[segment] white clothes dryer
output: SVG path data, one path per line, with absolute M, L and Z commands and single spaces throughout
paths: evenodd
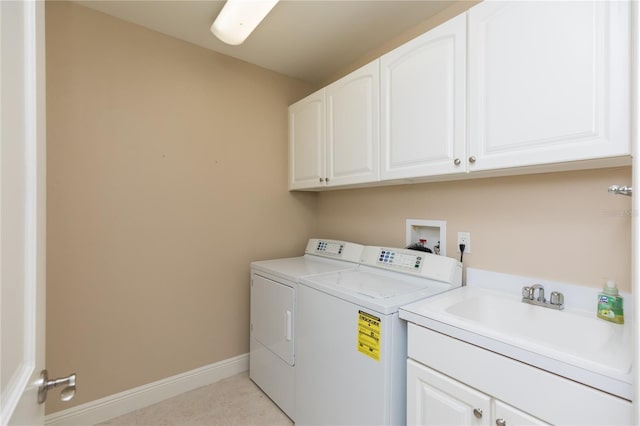
M 295 315 L 297 310 L 296 303 L 297 284 L 302 277 L 357 268 L 364 246 L 349 242 L 321 239 L 309 239 L 304 256 L 251 262 L 251 307 L 250 330 L 250 377 L 291 419 L 295 420 L 295 375 L 296 361 L 295 346 L 296 334 Z
M 462 265 L 454 259 L 412 250 L 376 247 L 364 247 L 362 264 L 356 269 L 305 277 L 300 280 L 297 296 L 296 339 L 296 425 L 406 425 L 406 376 L 407 338 L 406 323 L 399 318 L 399 308 L 407 304 L 461 286 Z

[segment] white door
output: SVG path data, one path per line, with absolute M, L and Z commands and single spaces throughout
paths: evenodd
M 466 84 L 466 14 L 462 14 L 388 53 L 381 58 L 381 180 L 461 173 L 466 172 Z
M 633 85 L 634 89 L 632 94 L 633 104 L 633 108 L 636 112 L 631 141 L 632 145 L 633 164 L 632 169 L 632 186 L 636 192 L 632 199 L 632 208 L 631 212 L 632 222 L 632 240 L 631 255 L 632 263 L 632 290 L 634 306 L 640 306 L 640 270 L 639 266 L 640 254 L 640 199 L 637 191 L 640 191 L 640 160 L 638 159 L 640 154 L 640 126 L 638 114 L 640 110 L 640 89 L 638 86 L 638 77 L 637 73 L 640 68 L 640 58 L 638 54 L 634 55 L 632 67 L 636 70 L 636 84 Z M 635 333 L 633 369 L 634 385 L 634 392 L 636 396 L 640 395 L 640 333 Z M 636 397 L 633 402 L 633 420 L 632 424 L 640 424 L 640 398 Z M 632 10 L 632 26 L 636 28 L 640 27 L 640 8 L 636 6 Z M 635 330 L 640 330 L 640 315 L 635 314 L 633 327 L 634 325 Z M 637 46 L 640 41 L 640 34 L 636 30 L 634 41 Z
M 640 188 L 640 160 L 638 160 L 640 138 L 638 126 L 636 126 L 634 138 L 634 152 L 632 172 L 633 176 L 633 187 L 636 191 L 632 201 L 632 248 L 632 290 L 634 306 L 640 306 L 640 270 L 639 266 L 640 254 L 640 202 L 637 192 Z M 635 333 L 633 369 L 634 381 L 634 389 L 635 395 L 640 395 L 640 333 Z M 633 402 L 633 424 L 640 424 L 640 399 L 636 397 Z M 640 315 L 635 314 L 634 325 L 635 330 L 640 330 Z M 636 99 L 636 106 L 640 105 L 640 100 Z M 636 87 L 636 96 L 638 96 L 638 90 Z
M 328 186 L 373 182 L 379 181 L 379 61 L 375 60 L 326 87 L 326 182 Z
M 412 360 L 407 360 L 407 425 L 440 426 L 448 425 L 455 426 L 472 425 L 476 426 L 489 425 L 491 418 L 491 400 L 489 396 L 475 390 L 453 379 Z
M 44 410 L 37 400 L 39 374 L 44 367 L 45 250 L 45 153 L 44 1 L 0 1 L 0 112 L 0 183 L 0 230 L 1 236 L 0 259 L 1 341 L 0 424 L 43 425 Z

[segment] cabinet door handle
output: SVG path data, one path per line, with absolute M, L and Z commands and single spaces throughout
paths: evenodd
M 502 418 L 498 418 L 500 419 L 496 419 L 496 426 L 505 426 L 507 425 L 506 421 Z
M 476 157 L 474 156 L 470 156 L 468 160 L 470 164 L 471 163 L 472 164 L 476 162 Z
M 322 182 L 320 183 L 324 182 L 324 178 L 320 177 L 319 180 L 319 182 Z
M 458 166 L 459 165 L 461 164 L 461 160 L 459 158 L 455 158 L 457 159 L 454 159 L 454 165 Z
M 475 408 L 473 411 L 474 416 L 479 419 L 481 419 L 483 415 L 483 410 L 481 409 Z

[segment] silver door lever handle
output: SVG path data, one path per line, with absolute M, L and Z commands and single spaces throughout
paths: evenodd
M 41 371 L 40 385 L 38 391 L 38 403 L 41 404 L 45 402 L 47 398 L 47 392 L 51 389 L 64 385 L 68 385 L 61 391 L 60 397 L 62 401 L 69 401 L 75 396 L 76 390 L 76 374 L 74 373 L 66 377 L 49 380 L 47 369 Z

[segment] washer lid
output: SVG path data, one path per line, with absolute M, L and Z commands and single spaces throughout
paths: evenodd
M 418 300 L 449 290 L 454 287 L 446 283 L 408 275 L 361 266 L 357 269 L 306 277 L 301 279 L 301 284 L 305 285 L 375 311 L 385 315 L 397 312 L 400 307 Z

